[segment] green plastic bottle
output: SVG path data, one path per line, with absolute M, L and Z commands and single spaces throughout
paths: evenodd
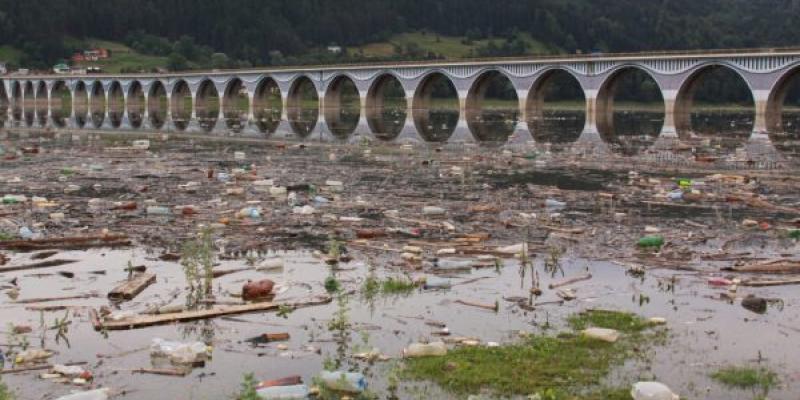
M 660 248 L 664 243 L 664 237 L 657 235 L 650 236 L 646 236 L 641 238 L 638 242 L 638 247 L 649 248 Z

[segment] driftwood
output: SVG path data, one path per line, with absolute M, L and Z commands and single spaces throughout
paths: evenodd
M 475 307 L 484 309 L 497 312 L 499 308 L 498 304 L 497 303 L 489 305 L 470 301 L 462 300 L 456 300 L 455 302 L 459 304 Z
M 143 273 L 135 276 L 131 279 L 111 290 L 108 294 L 108 298 L 115 301 L 131 300 L 156 281 L 156 275 L 154 274 Z
M 88 293 L 90 294 L 85 294 L 69 296 L 58 297 L 46 298 L 37 298 L 18 300 L 13 303 L 17 304 L 24 304 L 39 303 L 57 301 L 67 300 L 86 299 L 98 297 L 97 293 Z
M 758 287 L 776 286 L 789 285 L 796 285 L 800 284 L 800 278 L 796 279 L 778 280 L 750 280 L 744 281 L 740 284 L 741 286 Z
M 11 374 L 31 371 L 48 370 L 54 368 L 54 365 L 48 364 L 43 364 L 41 365 L 9 369 L 0 369 L 0 375 L 7 374 Z M 71 363 L 67 363 L 62 365 L 71 366 L 76 366 L 87 365 L 89 362 L 73 362 Z
M 724 271 L 730 271 L 744 273 L 761 273 L 784 274 L 789 274 L 800 273 L 800 261 L 788 259 L 777 259 L 763 262 L 731 267 L 723 268 Z
M 280 304 L 269 302 L 230 306 L 222 306 L 210 309 L 187 311 L 178 313 L 159 315 L 141 315 L 116 321 L 101 321 L 96 310 L 90 309 L 90 318 L 96 331 L 109 330 L 122 330 L 135 329 L 178 322 L 184 322 L 214 318 L 222 316 L 243 314 L 253 312 L 278 310 L 282 306 L 294 307 L 292 308 L 325 304 L 332 302 L 331 296 L 320 296 L 308 301 L 292 303 Z
M 549 289 L 554 289 L 560 287 L 569 285 L 578 282 L 588 280 L 592 278 L 591 272 L 586 274 L 575 277 L 566 279 L 559 282 L 554 282 L 549 285 Z
M 184 369 L 169 369 L 147 368 L 139 368 L 131 370 L 131 373 L 136 374 L 151 374 L 158 375 L 179 377 L 183 377 L 187 375 L 188 371 Z
M 33 251 L 55 249 L 82 249 L 96 247 L 105 247 L 128 246 L 131 242 L 126 235 L 99 235 L 97 236 L 70 237 L 26 240 L 0 241 L 0 249 L 5 249 L 21 251 Z
M 17 271 L 37 269 L 54 267 L 74 263 L 78 260 L 63 260 L 57 259 L 55 260 L 50 260 L 34 263 L 23 265 L 13 266 L 9 266 L 0 268 L 0 273 L 3 273 Z

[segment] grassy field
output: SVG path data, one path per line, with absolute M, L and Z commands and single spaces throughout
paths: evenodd
M 149 71 L 155 68 L 164 68 L 167 63 L 167 57 L 162 57 L 145 55 L 141 54 L 122 44 L 115 42 L 96 40 L 88 40 L 89 47 L 93 48 L 97 47 L 110 49 L 112 53 L 111 58 L 96 62 L 78 63 L 80 67 L 96 66 L 100 67 L 104 72 L 117 73 L 124 69 L 129 70 L 140 70 Z
M 23 52 L 13 47 L 9 46 L 0 46 L 0 61 L 10 64 L 19 65 L 19 63 L 24 54 Z
M 371 57 L 379 57 L 383 58 L 395 55 L 395 46 L 399 46 L 405 49 L 410 43 L 416 43 L 422 51 L 439 54 L 449 59 L 453 59 L 475 57 L 473 53 L 478 48 L 487 45 L 489 40 L 481 40 L 475 41 L 471 44 L 465 44 L 462 37 L 458 37 L 442 36 L 431 33 L 413 32 L 393 36 L 388 42 L 373 43 L 351 49 L 357 53 L 363 53 L 364 56 Z M 530 53 L 546 53 L 546 47 L 541 43 L 528 36 L 527 40 L 530 45 Z M 494 39 L 498 46 L 502 44 L 503 39 Z

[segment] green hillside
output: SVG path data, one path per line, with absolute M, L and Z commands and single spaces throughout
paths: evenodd
M 472 58 L 480 56 L 481 50 L 489 47 L 491 42 L 500 47 L 506 40 L 501 38 L 474 40 L 470 41 L 463 37 L 446 36 L 423 32 L 412 32 L 392 36 L 388 41 L 373 43 L 349 49 L 353 53 L 374 58 L 387 58 L 401 54 L 417 51 L 426 54 L 431 53 L 449 59 Z M 539 54 L 550 53 L 551 49 L 540 42 L 535 40 L 528 34 L 520 34 L 519 36 L 527 46 L 526 54 Z

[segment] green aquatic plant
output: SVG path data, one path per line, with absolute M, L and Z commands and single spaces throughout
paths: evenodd
M 712 379 L 716 380 L 726 386 L 741 389 L 752 389 L 761 391 L 765 394 L 779 383 L 777 374 L 765 367 L 741 366 L 728 366 L 718 370 L 711 374 Z
M 185 243 L 182 248 L 181 263 L 190 290 L 187 299 L 187 303 L 190 308 L 195 306 L 201 301 L 212 295 L 213 275 L 213 268 L 215 257 L 215 251 L 213 243 L 213 230 L 208 227 L 200 231 L 198 237 Z
M 252 372 L 244 375 L 240 393 L 237 395 L 236 400 L 259 400 L 260 398 L 256 391 L 256 387 L 257 383 Z
M 613 344 L 584 337 L 576 332 L 564 332 L 556 336 L 537 335 L 529 337 L 520 342 L 496 347 L 459 347 L 449 351 L 445 356 L 408 359 L 402 374 L 404 378 L 415 380 L 429 380 L 435 382 L 445 390 L 459 395 L 479 392 L 486 388 L 499 397 L 519 395 L 539 394 L 542 399 L 568 400 L 577 398 L 590 400 L 629 399 L 622 388 L 610 389 L 604 387 L 603 383 L 612 369 L 638 357 L 646 347 L 657 343 L 659 331 L 648 331 L 653 325 L 646 320 L 632 314 L 608 311 L 601 313 L 578 314 L 569 318 L 569 324 L 576 330 L 591 326 L 605 327 L 619 330 L 625 334 Z

